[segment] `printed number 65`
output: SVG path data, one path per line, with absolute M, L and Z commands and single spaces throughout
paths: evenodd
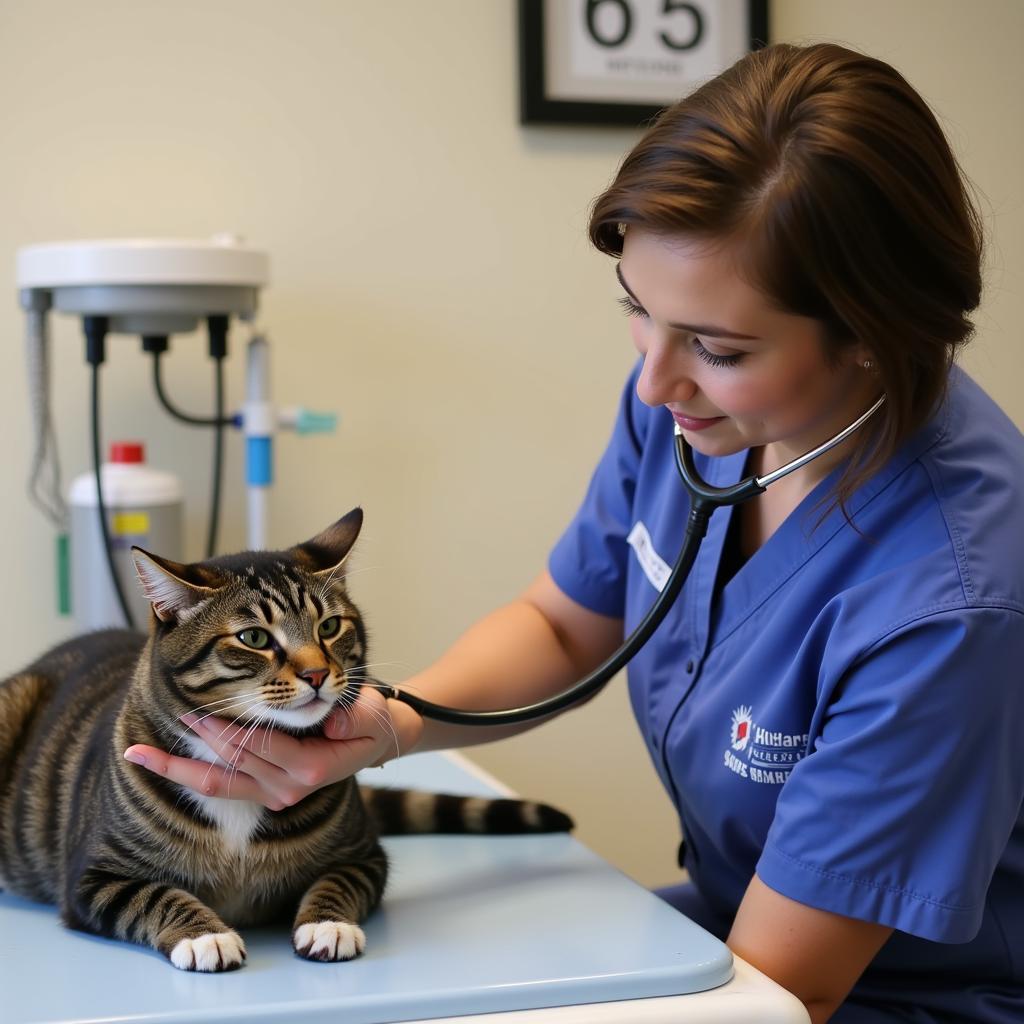
M 627 41 L 633 30 L 633 10 L 628 0 L 586 0 L 586 29 L 595 43 L 606 48 L 615 48 L 622 45 Z M 689 35 L 685 38 L 678 36 L 674 37 L 663 31 L 659 32 L 658 36 L 664 46 L 675 51 L 686 51 L 699 46 L 704 34 L 704 20 L 700 9 L 693 3 L 676 0 L 662 0 L 662 15 L 680 13 L 687 16 Z M 609 4 L 619 12 L 619 32 L 614 35 L 602 31 L 598 23 L 600 9 Z M 608 29 L 608 20 L 605 16 L 603 28 Z

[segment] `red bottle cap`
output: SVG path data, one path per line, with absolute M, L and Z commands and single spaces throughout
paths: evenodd
M 144 444 L 136 442 L 111 442 L 110 447 L 110 463 L 120 464 L 145 463 Z

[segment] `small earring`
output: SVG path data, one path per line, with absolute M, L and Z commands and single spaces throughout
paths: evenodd
M 864 369 L 869 371 L 873 369 L 875 363 L 871 360 L 866 360 L 861 364 Z

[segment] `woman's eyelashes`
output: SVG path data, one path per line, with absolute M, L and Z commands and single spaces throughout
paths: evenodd
M 627 296 L 621 296 L 618 301 L 620 306 L 627 316 L 636 317 L 647 317 L 646 311 Z
M 703 361 L 709 365 L 716 367 L 735 367 L 742 359 L 745 353 L 737 353 L 724 355 L 711 352 L 704 346 L 700 338 L 694 335 L 692 339 L 692 344 L 695 354 Z M 645 318 L 649 315 L 644 309 L 627 296 L 622 296 L 619 300 L 619 304 L 627 316 Z
M 693 337 L 693 344 L 695 353 L 701 360 L 714 367 L 734 367 L 738 365 L 743 358 L 744 354 L 740 353 L 725 355 L 713 353 L 706 349 L 699 338 Z

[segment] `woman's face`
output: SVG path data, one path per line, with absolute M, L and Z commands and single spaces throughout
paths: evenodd
M 668 237 L 628 228 L 617 273 L 625 292 L 623 304 L 631 315 L 631 334 L 644 363 L 636 390 L 644 404 L 667 407 L 693 448 L 710 456 L 723 456 L 748 448 L 765 447 L 763 469 L 775 468 L 830 438 L 865 410 L 879 393 L 878 381 L 861 365 L 870 353 L 860 344 L 843 349 L 839 364 L 826 363 L 823 326 L 819 321 L 782 312 L 772 306 L 766 296 L 740 278 L 727 249 L 713 249 L 685 238 Z

